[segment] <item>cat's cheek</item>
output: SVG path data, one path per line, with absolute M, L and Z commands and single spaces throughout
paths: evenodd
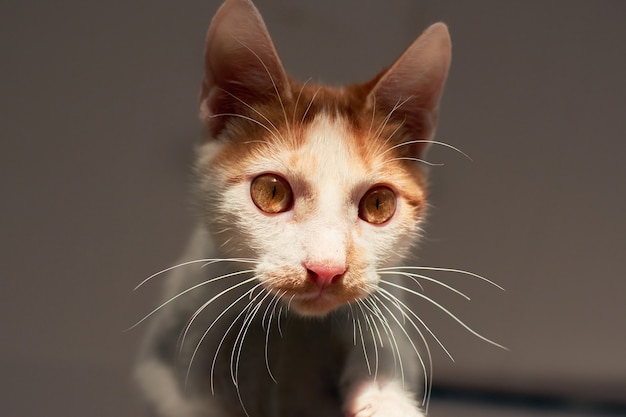
M 357 235 L 355 242 L 366 249 L 371 263 L 376 268 L 391 266 L 399 262 L 407 255 L 408 251 L 418 236 L 419 224 L 414 220 L 405 216 L 394 216 L 394 219 L 382 225 L 373 225 L 361 220 L 359 222 Z
M 361 220 L 359 220 L 358 228 L 359 242 L 371 252 L 376 255 L 380 255 L 386 252 L 389 248 L 393 247 L 397 237 L 401 232 L 395 222 L 391 221 L 381 225 L 373 225 Z

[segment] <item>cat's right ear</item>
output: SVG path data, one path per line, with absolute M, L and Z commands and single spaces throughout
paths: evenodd
M 420 158 L 424 153 L 427 146 L 427 141 L 432 140 L 436 127 L 440 100 L 449 69 L 451 57 L 451 41 L 446 25 L 442 23 L 435 23 L 425 30 L 409 47 L 391 67 L 381 74 L 368 97 L 370 107 L 374 106 L 382 113 L 399 121 L 413 140 L 420 141 L 407 148 L 412 157 Z
M 260 101 L 277 99 L 279 95 L 286 98 L 290 95 L 288 79 L 260 13 L 250 0 L 226 0 L 217 12 L 212 21 L 207 36 L 205 50 L 205 70 L 200 99 L 200 117 L 206 124 L 212 137 L 217 137 L 229 119 L 240 113 L 244 108 Z

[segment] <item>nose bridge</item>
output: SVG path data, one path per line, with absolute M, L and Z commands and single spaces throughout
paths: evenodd
M 344 268 L 346 264 L 349 230 L 347 203 L 345 196 L 351 188 L 351 176 L 350 167 L 346 166 L 345 162 L 335 160 L 337 156 L 345 153 L 344 148 L 336 148 L 341 141 L 328 141 L 317 138 L 319 142 L 316 147 L 319 160 L 315 172 L 309 177 L 310 185 L 314 190 L 315 208 L 310 213 L 303 238 L 306 257 L 303 261 L 319 268 L 329 268 L 338 270 Z
M 305 244 L 306 257 L 305 262 L 329 266 L 345 266 L 346 262 L 347 232 L 346 222 L 339 218 L 330 219 L 324 218 L 310 223 L 307 228 L 306 235 L 304 240 Z
M 318 239 L 318 243 L 316 246 L 322 259 L 326 259 L 333 260 L 345 263 L 345 247 L 346 233 L 345 228 L 340 225 L 323 225 L 320 229 Z

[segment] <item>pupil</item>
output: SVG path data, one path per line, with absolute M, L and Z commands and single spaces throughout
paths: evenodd
M 276 195 L 277 191 L 277 187 L 274 184 L 272 191 L 272 199 L 274 199 Z
M 378 197 L 377 197 L 375 202 L 375 206 L 377 210 L 379 209 L 380 205 L 380 201 Z

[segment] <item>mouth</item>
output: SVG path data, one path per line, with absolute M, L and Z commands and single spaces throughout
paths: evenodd
M 317 289 L 313 291 L 309 291 L 304 293 L 286 293 L 282 298 L 288 307 L 300 315 L 306 317 L 322 317 L 342 306 L 346 305 L 367 296 L 363 291 L 352 292 L 352 291 L 335 291 L 327 289 Z
M 320 317 L 324 316 L 344 303 L 343 303 L 331 295 L 323 293 L 325 291 L 320 291 L 316 294 L 296 295 L 292 297 L 288 297 L 287 300 L 289 307 L 302 316 L 316 317 Z

